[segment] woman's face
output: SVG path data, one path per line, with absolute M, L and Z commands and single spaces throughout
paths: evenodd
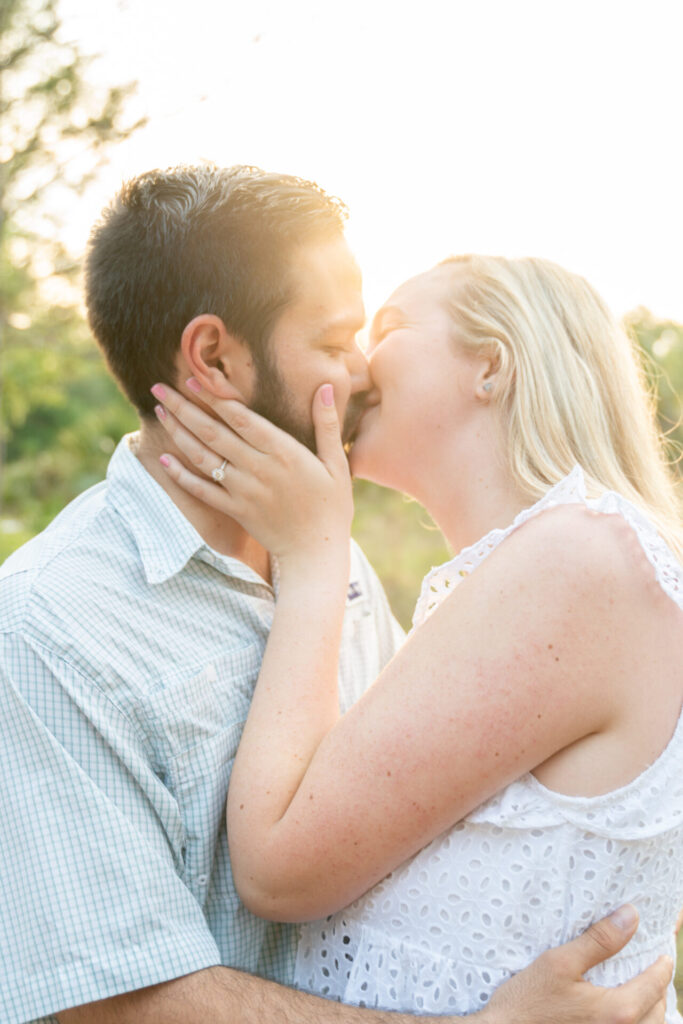
M 424 502 L 426 484 L 434 484 L 434 477 L 444 465 L 444 454 L 451 463 L 473 428 L 482 404 L 476 397 L 477 382 L 485 373 L 485 361 L 464 351 L 458 343 L 447 309 L 447 297 L 457 285 L 457 277 L 462 271 L 450 266 L 441 266 L 410 280 L 396 290 L 374 318 L 367 351 L 373 388 L 352 449 L 350 459 L 353 475 L 408 492 Z

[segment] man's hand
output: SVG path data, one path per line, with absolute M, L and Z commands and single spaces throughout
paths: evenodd
M 671 961 L 664 957 L 636 978 L 615 989 L 597 988 L 582 979 L 583 973 L 619 951 L 634 934 L 638 918 L 633 908 L 627 907 L 590 927 L 581 937 L 548 952 L 499 988 L 486 1009 L 469 1017 L 441 1017 L 452 1024 L 466 1019 L 485 1024 L 665 1024 L 665 992 L 673 971 Z M 166 983 L 58 1013 L 59 1024 L 245 1024 L 260 1024 L 270 1020 L 283 1024 L 431 1024 L 435 1018 L 362 1009 L 332 1002 L 226 968 L 218 967 L 205 970 Z
M 627 905 L 594 925 L 573 941 L 544 953 L 526 969 L 512 978 L 497 990 L 487 1008 L 480 1015 L 481 1024 L 549 1024 L 665 1024 L 666 989 L 672 975 L 673 965 L 670 958 L 662 957 L 652 966 L 632 980 L 616 988 L 598 988 L 583 980 L 583 973 L 619 951 L 634 934 L 638 920 L 635 909 Z

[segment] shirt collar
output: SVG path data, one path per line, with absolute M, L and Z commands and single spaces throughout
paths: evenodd
M 146 579 L 151 584 L 164 582 L 180 571 L 194 554 L 206 545 L 202 538 L 180 511 L 160 485 L 153 479 L 136 457 L 131 447 L 137 435 L 129 434 L 121 439 L 110 461 L 107 472 L 107 503 L 120 514 L 128 526 L 138 549 Z
M 110 461 L 107 472 L 107 502 L 126 522 L 138 549 L 145 577 L 150 584 L 163 583 L 181 571 L 195 555 L 227 574 L 271 590 L 267 583 L 248 566 L 239 560 L 213 551 L 164 490 L 147 471 L 134 453 L 132 446 L 136 438 L 136 434 L 128 434 L 121 439 Z

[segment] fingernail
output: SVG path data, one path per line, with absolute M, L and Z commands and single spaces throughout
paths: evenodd
M 199 381 L 195 377 L 191 377 L 185 381 L 187 386 L 192 392 L 198 393 L 202 391 L 202 387 Z
M 170 465 L 170 459 L 167 455 L 163 454 L 165 455 L 161 455 L 159 460 L 162 465 L 167 469 Z
M 333 385 L 327 384 L 322 387 L 321 392 L 321 397 L 323 405 L 329 407 L 333 405 L 334 401 L 334 394 Z
M 167 396 L 164 387 L 160 384 L 155 384 L 150 390 L 153 395 L 158 399 L 162 401 L 166 399 Z
M 155 405 L 154 411 L 158 418 L 163 422 L 166 418 L 166 410 L 160 405 Z
M 614 911 L 610 916 L 610 921 L 623 931 L 630 931 L 636 923 L 638 915 L 636 910 L 631 904 L 627 904 Z

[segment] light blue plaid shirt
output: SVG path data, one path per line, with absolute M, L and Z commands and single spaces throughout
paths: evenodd
M 294 931 L 256 919 L 238 902 L 229 865 L 224 808 L 230 772 L 273 615 L 274 591 L 245 564 L 212 551 L 135 457 L 124 438 L 112 457 L 106 481 L 80 496 L 40 535 L 8 559 L 0 571 L 0 805 L 2 896 L 0 900 L 0 1022 L 7 1024 L 49 1018 L 54 1012 L 221 964 L 288 981 L 292 964 Z M 355 544 L 339 678 L 344 708 L 357 699 L 403 639 L 377 579 Z

